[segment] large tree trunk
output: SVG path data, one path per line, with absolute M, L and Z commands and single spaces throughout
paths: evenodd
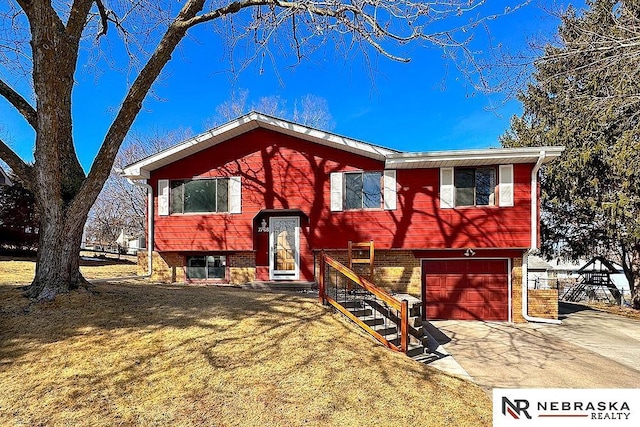
M 83 233 L 83 226 L 87 216 L 83 218 L 64 218 L 43 220 L 41 224 L 35 277 L 32 283 L 25 291 L 25 295 L 38 301 L 51 300 L 58 295 L 76 289 L 87 284 L 79 269 L 79 254 L 81 246 Z
M 120 109 L 108 131 L 88 175 L 85 174 L 77 158 L 73 140 L 71 100 L 80 42 L 91 9 L 95 2 L 91 0 L 75 0 L 65 25 L 49 1 L 18 1 L 30 23 L 33 64 L 33 81 L 37 108 L 32 108 L 24 99 L 17 97 L 5 86 L 3 91 L 10 94 L 14 104 L 36 130 L 35 163 L 32 167 L 19 160 L 5 145 L 3 152 L 11 154 L 10 158 L 35 196 L 40 216 L 40 241 L 35 277 L 25 294 L 37 300 L 49 300 L 60 294 L 77 288 L 85 283 L 79 269 L 79 253 L 83 229 L 90 209 L 108 177 L 119 147 L 141 108 L 147 93 L 189 28 L 195 25 L 235 13 L 241 8 L 257 6 L 254 2 L 235 3 L 195 18 L 204 8 L 205 0 L 191 0 L 186 2 L 129 89 Z M 106 32 L 107 16 L 102 10 L 101 15 Z
M 76 200 L 80 189 L 87 178 L 77 158 L 73 141 L 71 104 L 80 33 L 71 36 L 51 6 L 44 4 L 27 4 L 25 8 L 32 26 L 33 66 L 34 88 L 36 95 L 37 127 L 34 171 L 30 185 L 36 199 L 40 218 L 39 243 L 35 277 L 25 294 L 37 300 L 49 300 L 60 294 L 77 288 L 85 282 L 79 270 L 79 253 L 84 225 L 90 208 L 99 190 L 80 201 Z M 85 12 L 91 6 L 87 2 Z

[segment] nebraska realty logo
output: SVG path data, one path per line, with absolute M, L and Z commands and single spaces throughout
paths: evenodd
M 493 389 L 493 423 L 494 427 L 509 426 L 543 426 L 560 425 L 564 427 L 581 426 L 640 426 L 640 389 Z

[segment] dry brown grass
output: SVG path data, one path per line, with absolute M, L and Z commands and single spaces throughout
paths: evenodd
M 590 302 L 586 303 L 576 303 L 579 305 L 583 305 L 597 310 L 619 315 L 629 318 L 640 320 L 640 311 L 634 309 L 630 307 L 623 307 L 616 305 L 599 302 Z
M 81 262 L 81 271 L 87 279 L 98 279 L 133 276 L 136 275 L 137 266 L 132 263 L 117 263 L 112 260 L 97 260 L 85 260 Z M 27 284 L 32 281 L 35 273 L 35 263 L 31 260 L 23 258 L 16 258 L 0 256 L 0 284 Z
M 377 345 L 331 311 L 304 296 L 263 293 L 212 287 L 174 286 L 129 282 L 97 285 L 92 292 L 77 292 L 62 296 L 50 303 L 30 305 L 14 285 L 0 285 L 0 425 L 117 425 L 124 426 L 169 425 L 268 426 L 327 425 L 352 426 L 424 425 L 479 426 L 491 424 L 491 399 L 477 386 L 444 374 Z

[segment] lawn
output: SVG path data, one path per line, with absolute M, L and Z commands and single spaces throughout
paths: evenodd
M 16 283 L 27 283 L 34 271 L 28 262 L 0 262 L 0 426 L 28 425 L 209 426 L 323 426 L 414 425 L 479 426 L 491 424 L 491 401 L 485 392 L 475 385 L 450 376 L 381 347 L 316 300 L 300 295 L 266 293 L 216 287 L 164 285 L 128 280 L 97 284 L 90 290 L 64 295 L 49 303 L 31 304 L 21 295 Z M 83 271 L 88 278 L 109 276 L 107 265 Z M 7 280 L 10 270 L 13 283 Z

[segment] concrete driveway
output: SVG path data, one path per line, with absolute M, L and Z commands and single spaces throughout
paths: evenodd
M 478 384 L 488 390 L 495 388 L 637 388 L 640 383 L 640 321 L 585 308 L 577 305 L 561 304 L 560 315 L 563 325 L 529 324 L 517 324 L 471 321 L 433 321 L 428 329 L 444 348 Z

